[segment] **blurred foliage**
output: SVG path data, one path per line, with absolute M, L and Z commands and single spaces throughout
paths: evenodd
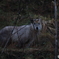
M 16 52 L 12 52 L 12 54 L 9 54 L 9 55 L 5 53 L 3 55 L 5 56 L 1 56 L 0 59 L 53 59 L 54 58 L 52 54 L 54 53 L 52 51 L 52 53 L 47 51 L 47 52 L 34 51 L 32 52 L 27 53 L 19 52 L 14 53 Z
M 17 24 L 18 25 L 29 24 L 30 22 L 30 17 L 29 19 L 30 15 L 32 18 L 36 18 L 38 15 L 42 18 L 46 20 L 48 19 L 49 20 L 52 18 L 54 18 L 54 6 L 52 2 L 54 0 L 48 0 L 50 1 L 46 0 L 33 0 L 35 1 L 29 0 L 0 0 L 0 28 L 5 27 L 3 26 L 14 25 L 15 19 L 17 18 L 18 14 L 18 13 L 22 16 L 18 19 Z M 58 11 L 59 9 L 59 3 L 58 5 L 59 0 L 57 0 L 57 1 Z M 22 20 L 22 21 L 19 20 L 23 19 Z M 59 14 L 59 11 L 58 12 Z M 42 16 L 41 17 L 41 15 L 42 15 Z M 58 16 L 59 16 L 59 15 L 58 14 Z

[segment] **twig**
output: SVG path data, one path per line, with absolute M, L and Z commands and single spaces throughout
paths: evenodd
M 41 48 L 42 49 L 38 48 L 25 48 L 23 49 L 4 49 L 4 52 L 12 52 L 10 51 L 15 52 L 22 52 L 26 53 L 27 52 L 39 51 L 48 51 L 50 50 L 46 49 L 45 50 Z M 1 51 L 2 51 L 2 47 L 0 50 Z M 55 51 L 53 50 L 55 49 L 51 50 L 51 51 Z

